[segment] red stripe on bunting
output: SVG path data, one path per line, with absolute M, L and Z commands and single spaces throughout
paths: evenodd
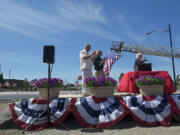
M 157 97 L 155 96 L 146 96 L 142 95 L 144 100 L 149 101 L 151 101 L 155 99 Z
M 107 101 L 107 98 L 104 97 L 103 99 L 103 97 L 99 98 L 95 97 L 96 96 L 91 96 L 91 97 L 94 101 L 96 104 L 97 104 Z
M 48 100 L 46 99 L 36 98 L 38 99 L 33 99 L 32 104 L 48 104 Z

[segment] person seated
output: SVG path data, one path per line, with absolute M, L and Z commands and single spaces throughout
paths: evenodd
M 148 61 L 146 59 L 142 60 L 142 54 L 141 53 L 137 53 L 136 56 L 136 58 L 134 66 L 134 71 L 138 71 L 138 65 L 143 64 L 144 64 L 145 61 Z
M 97 78 L 101 76 L 104 76 L 104 71 L 103 70 L 105 62 L 107 58 L 106 57 L 103 59 L 101 58 L 102 54 L 102 51 L 101 50 L 97 50 L 96 53 L 96 55 L 94 59 L 94 64 L 93 62 L 95 71 L 95 77 Z

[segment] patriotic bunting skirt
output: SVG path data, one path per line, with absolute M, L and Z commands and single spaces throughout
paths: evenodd
M 26 128 L 30 123 L 31 127 L 29 129 L 29 130 L 34 129 L 42 129 L 46 127 L 48 123 L 47 122 L 47 100 L 39 99 L 32 99 L 28 100 L 24 100 L 17 102 L 13 103 L 9 105 L 11 110 L 14 122 L 15 122 L 20 126 L 23 128 Z M 69 110 L 68 108 L 71 101 L 71 99 L 69 98 L 64 98 L 60 99 L 53 99 L 49 105 L 51 114 L 50 121 L 53 125 L 57 125 L 59 120 L 63 121 L 65 119 L 69 112 Z M 34 120 L 38 119 L 37 120 L 37 121 Z
M 168 99 L 164 96 L 159 96 L 147 97 L 140 95 L 136 96 L 127 96 L 123 97 L 123 101 L 122 99 L 121 102 L 133 119 L 134 119 L 138 122 L 142 123 L 144 125 L 149 125 L 151 126 L 160 124 L 160 125 L 164 126 L 168 126 L 170 123 L 170 122 L 174 115 L 174 109 L 173 111 L 172 106 L 169 102 Z
M 175 113 L 180 116 L 180 95 L 159 96 L 147 97 L 140 95 L 135 96 L 111 97 L 103 98 L 99 98 L 92 96 L 81 98 L 60 98 L 52 99 L 49 105 L 50 109 L 50 123 L 53 125 L 58 125 L 59 121 L 63 122 L 71 111 L 79 122 L 86 127 L 101 128 L 107 128 L 118 123 L 122 119 L 128 114 L 135 120 L 140 123 L 144 125 L 149 126 L 159 125 L 166 126 L 170 125 L 171 120 L 174 116 L 174 112 Z M 47 100 L 39 99 L 30 99 L 28 100 L 22 100 L 18 102 L 13 103 L 9 105 L 11 110 L 13 119 L 15 123 L 16 123 L 23 128 L 25 128 L 29 125 L 31 125 L 29 130 L 36 129 L 42 129 L 47 127 Z
M 117 99 L 113 97 L 103 98 L 97 98 L 93 96 L 94 97 L 78 98 L 77 100 L 72 108 L 74 114 L 78 121 L 84 125 L 86 127 L 107 128 L 115 124 L 121 120 L 126 114 L 126 112 L 122 106 L 118 101 Z

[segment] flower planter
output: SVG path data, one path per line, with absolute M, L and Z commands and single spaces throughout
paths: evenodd
M 60 87 L 51 87 L 49 90 L 50 96 L 49 97 L 52 98 L 58 98 L 59 97 Z M 38 88 L 40 98 L 48 98 L 48 91 L 47 88 Z
M 89 91 L 91 96 L 102 97 L 109 97 L 114 96 L 114 86 L 103 86 L 99 87 L 88 87 Z
M 164 91 L 164 85 L 141 85 L 143 86 L 139 86 L 138 85 L 140 94 L 144 95 L 145 96 L 161 95 L 163 95 Z

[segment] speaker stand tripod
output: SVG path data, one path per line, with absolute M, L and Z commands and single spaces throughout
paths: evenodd
M 38 120 L 41 116 L 47 112 L 47 116 L 48 126 L 50 126 L 50 120 L 51 116 L 54 117 L 55 120 L 66 130 L 68 130 L 68 128 L 63 124 L 61 120 L 58 119 L 55 115 L 51 115 L 49 104 L 50 100 L 50 82 L 51 76 L 50 63 L 48 63 L 48 89 L 47 87 L 48 91 L 48 99 L 47 106 L 47 110 L 46 110 L 43 112 L 30 124 L 22 131 L 22 134 L 26 133 L 24 132 L 26 131 Z

